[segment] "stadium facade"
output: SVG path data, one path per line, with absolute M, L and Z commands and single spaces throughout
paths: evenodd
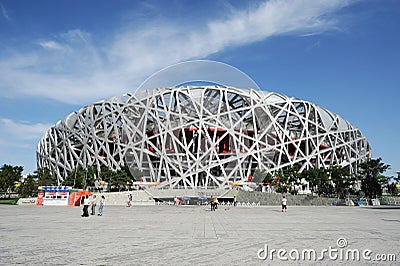
M 100 172 L 101 165 L 117 170 L 126 165 L 131 169 L 139 169 L 143 174 L 140 181 L 149 182 L 158 182 L 160 188 L 227 188 L 232 182 L 245 181 L 258 169 L 273 173 L 297 164 L 301 171 L 315 167 L 328 167 L 333 165 L 348 166 L 352 172 L 356 171 L 358 164 L 371 157 L 371 149 L 366 139 L 357 128 L 338 115 L 310 102 L 272 92 L 250 89 L 242 89 L 226 86 L 182 86 L 139 91 L 135 93 L 115 97 L 89 105 L 69 115 L 47 131 L 40 141 L 37 148 L 37 168 L 47 167 L 55 174 L 60 182 L 72 171 L 80 165 L 84 167 L 95 165 Z

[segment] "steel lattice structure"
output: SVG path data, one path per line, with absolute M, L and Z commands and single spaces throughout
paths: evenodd
M 231 182 L 246 180 L 257 169 L 273 172 L 295 165 L 300 166 L 300 171 L 314 167 L 328 167 L 332 165 L 349 166 L 353 172 L 359 163 L 371 157 L 371 150 L 367 141 L 360 131 L 340 116 L 312 103 L 271 92 L 220 86 L 183 86 L 185 87 L 161 88 L 150 91 L 140 91 L 134 94 L 128 94 L 99 102 L 76 111 L 49 129 L 39 143 L 37 150 L 37 167 L 47 167 L 61 180 L 79 165 L 85 166 L 96 165 L 99 171 L 102 164 L 116 170 L 125 165 L 143 172 L 143 181 L 160 182 L 160 187 L 178 187 L 195 188 L 226 187 Z

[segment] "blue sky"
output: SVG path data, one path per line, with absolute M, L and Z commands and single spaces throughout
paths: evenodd
M 123 1 L 72 1 L 68 0 L 46 1 L 0 0 L 0 164 L 23 165 L 26 174 L 36 170 L 36 145 L 47 129 L 72 112 L 85 105 L 120 94 L 132 92 L 151 74 L 172 64 L 195 59 L 215 60 L 235 67 L 246 73 L 263 89 L 310 101 L 339 114 L 361 130 L 372 146 L 374 159 L 380 157 L 392 168 L 386 174 L 390 176 L 400 169 L 399 151 L 400 147 L 399 134 L 400 130 L 398 101 L 400 92 L 400 2 L 395 0 L 374 1 L 370 0 L 272 1 Z

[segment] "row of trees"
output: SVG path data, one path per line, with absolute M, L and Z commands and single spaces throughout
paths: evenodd
M 308 182 L 311 192 L 325 196 L 336 196 L 343 198 L 348 194 L 353 194 L 357 192 L 355 186 L 356 182 L 361 184 L 361 189 L 368 198 L 375 198 L 382 195 L 382 188 L 387 186 L 389 192 L 396 193 L 395 184 L 399 182 L 400 175 L 396 178 L 383 176 L 383 173 L 391 167 L 383 163 L 381 158 L 369 160 L 359 164 L 357 174 L 351 174 L 348 167 L 333 166 L 329 168 L 312 168 L 299 172 L 299 166 L 295 165 L 273 175 L 264 171 L 259 172 L 256 174 L 264 176 L 262 183 L 274 186 L 277 192 L 282 193 L 290 192 L 295 193 L 295 186 L 300 184 L 302 179 Z
M 23 166 L 13 166 L 4 164 L 0 169 L 0 190 L 2 193 L 3 197 L 7 195 L 10 197 L 11 193 L 14 192 L 15 184 L 17 182 L 21 179 L 23 170 Z
M 3 197 L 10 197 L 12 193 L 17 193 L 21 197 L 25 197 L 36 196 L 38 191 L 38 186 L 54 185 L 56 181 L 55 177 L 51 174 L 50 170 L 46 168 L 40 169 L 29 175 L 21 182 L 22 178 L 23 166 L 13 166 L 5 164 L 0 168 L 0 192 Z
M 101 171 L 98 173 L 96 166 L 90 166 L 86 168 L 80 166 L 73 171 L 66 177 L 62 183 L 62 185 L 71 186 L 75 188 L 79 188 L 94 187 L 97 181 L 101 180 L 108 184 L 111 191 L 117 191 L 126 190 L 134 179 L 138 179 L 138 177 L 133 177 L 129 170 L 129 168 L 125 166 L 120 170 L 114 171 L 106 167 L 101 167 Z M 140 171 L 139 175 L 142 173 Z
M 95 182 L 101 180 L 107 183 L 110 191 L 117 191 L 126 190 L 134 179 L 127 167 L 125 167 L 115 172 L 106 167 L 102 167 L 100 173 L 95 166 L 90 166 L 86 168 L 80 166 L 68 175 L 61 184 L 58 184 L 57 179 L 48 168 L 40 168 L 32 174 L 30 174 L 22 180 L 23 166 L 13 166 L 4 164 L 0 169 L 0 192 L 3 197 L 9 197 L 13 194 L 17 193 L 21 197 L 26 197 L 37 196 L 39 186 L 47 186 L 56 185 L 71 186 L 75 188 L 82 189 L 89 187 L 95 187 Z M 137 169 L 134 173 L 136 180 L 143 174 Z
M 390 166 L 383 163 L 381 158 L 369 160 L 360 164 L 356 175 L 351 175 L 348 167 L 344 167 L 334 166 L 327 169 L 321 168 L 311 168 L 300 172 L 297 164 L 278 173 L 272 174 L 265 171 L 256 170 L 255 175 L 261 176 L 262 183 L 272 185 L 278 193 L 295 192 L 294 185 L 299 185 L 302 179 L 308 182 L 311 192 L 324 196 L 330 196 L 335 195 L 342 198 L 348 193 L 356 193 L 354 184 L 358 182 L 361 184 L 361 189 L 368 198 L 375 198 L 382 195 L 382 188 L 386 186 L 390 194 L 397 194 L 396 184 L 400 183 L 400 173 L 398 177 L 386 177 L 382 175 Z M 80 166 L 69 174 L 60 185 L 71 186 L 75 188 L 81 188 L 94 187 L 96 182 L 100 180 L 106 182 L 111 191 L 117 191 L 126 190 L 130 185 L 133 180 L 138 180 L 144 174 L 136 168 L 132 175 L 128 168 L 125 167 L 118 171 L 114 171 L 106 167 L 102 167 L 100 173 L 95 166 L 90 166 L 86 168 Z M 23 166 L 13 166 L 4 164 L 0 169 L 0 192 L 4 196 L 9 196 L 13 193 L 17 193 L 22 197 L 28 197 L 37 195 L 39 186 L 57 185 L 57 180 L 47 168 L 42 168 L 27 176 L 21 184 Z

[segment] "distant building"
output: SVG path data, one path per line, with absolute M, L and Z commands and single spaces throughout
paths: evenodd
M 115 170 L 125 165 L 133 169 L 138 169 L 143 172 L 142 182 L 160 182 L 159 187 L 170 188 L 184 187 L 189 188 L 225 188 L 232 182 L 245 181 L 258 169 L 273 172 L 297 164 L 301 170 L 316 167 L 328 167 L 332 165 L 349 166 L 351 171 L 355 171 L 359 163 L 371 157 L 371 150 L 367 141 L 360 131 L 340 116 L 312 103 L 280 94 L 258 90 L 219 86 L 181 86 L 183 87 L 162 88 L 114 97 L 85 107 L 69 115 L 47 131 L 39 143 L 37 149 L 37 167 L 48 167 L 61 181 L 72 171 L 80 165 L 85 166 L 96 165 L 99 171 L 103 165 Z

